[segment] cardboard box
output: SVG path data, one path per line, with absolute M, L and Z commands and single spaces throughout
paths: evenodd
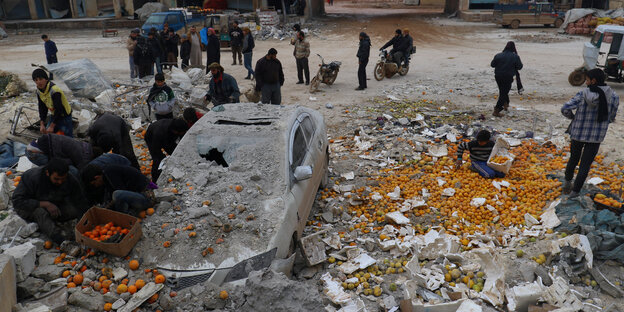
M 487 161 L 487 165 L 494 170 L 508 174 L 512 165 L 515 155 L 509 153 L 510 145 L 507 141 L 500 137 L 496 141 L 491 154 Z M 505 163 L 501 164 L 491 162 L 491 159 L 498 155 L 507 157 L 509 159 Z
M 86 212 L 76 226 L 75 230 L 76 242 L 90 247 L 97 250 L 116 256 L 123 257 L 127 255 L 142 236 L 142 229 L 138 219 L 130 215 L 102 208 L 94 207 Z M 108 243 L 96 241 L 82 234 L 93 229 L 95 226 L 108 223 L 112 222 L 117 226 L 129 229 L 129 233 L 125 235 L 119 243 Z

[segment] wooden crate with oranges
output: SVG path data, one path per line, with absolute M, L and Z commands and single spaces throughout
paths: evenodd
M 622 202 L 614 196 L 610 194 L 597 193 L 592 195 L 593 200 L 597 209 L 601 210 L 606 209 L 610 210 L 617 214 L 621 214 L 624 210 L 622 208 Z
M 75 231 L 76 241 L 79 243 L 109 254 L 122 257 L 127 255 L 142 236 L 142 230 L 140 224 L 139 219 L 130 215 L 102 208 L 94 207 L 86 212 L 76 226 Z

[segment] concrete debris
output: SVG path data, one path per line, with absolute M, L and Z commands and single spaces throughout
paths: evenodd
M 553 286 L 547 287 L 543 290 L 541 295 L 544 300 L 548 303 L 561 308 L 567 308 L 572 310 L 570 311 L 577 311 L 581 309 L 583 305 L 581 301 L 571 292 L 568 282 L 564 279 L 559 276 L 554 279 Z
M 14 259 L 11 255 L 5 254 L 0 254 L 0 301 L 4 307 L 11 307 L 17 303 L 16 290 L 16 273 L 17 275 L 16 265 Z
M 550 249 L 551 253 L 555 254 L 560 252 L 562 247 L 567 246 L 581 250 L 584 254 L 585 259 L 587 264 L 587 268 L 591 269 L 593 265 L 593 255 L 590 243 L 586 236 L 578 234 L 574 234 L 558 240 L 552 241 Z
M 473 301 L 471 300 L 464 300 L 460 306 L 458 307 L 457 312 L 481 312 L 482 310 L 481 306 Z
M 123 312 L 128 312 L 132 311 L 141 305 L 141 304 L 160 291 L 164 286 L 163 284 L 157 284 L 153 282 L 149 282 L 142 288 L 132 296 L 132 298 L 128 301 L 126 305 L 125 305 L 116 311 Z
M 335 304 L 342 305 L 347 304 L 351 299 L 351 295 L 345 292 L 343 288 L 339 282 L 332 278 L 331 273 L 327 272 L 321 277 L 321 281 L 326 285 L 323 291 L 326 296 Z
M 310 287 L 306 284 L 288 279 L 284 274 L 274 272 L 270 270 L 264 270 L 251 272 L 244 286 L 244 303 L 239 310 L 244 311 L 257 311 L 264 310 L 268 307 L 276 311 L 295 311 L 303 307 L 311 311 L 322 311 L 323 305 L 321 295 L 315 287 Z
M 44 280 L 47 282 L 57 279 L 62 273 L 66 268 L 59 266 L 55 264 L 46 265 L 42 265 L 40 264 L 32 273 L 33 276 Z
M 510 289 L 506 290 L 507 308 L 510 311 L 527 311 L 528 307 L 535 304 L 542 294 L 542 286 L 536 282 L 532 283 L 515 286 Z
M 409 218 L 405 217 L 402 213 L 398 211 L 394 211 L 385 215 L 387 219 L 388 218 L 394 223 L 400 225 L 404 225 L 409 223 L 410 222 Z
M 376 263 L 376 260 L 364 252 L 355 258 L 348 261 L 344 263 L 338 267 L 341 272 L 345 274 L 350 274 L 358 270 L 365 269 L 372 265 Z
M 86 288 L 81 290 L 75 291 L 69 296 L 68 301 L 69 304 L 89 311 L 100 311 L 105 303 L 102 295 L 98 292 L 92 291 L 94 290 L 90 288 Z M 148 286 L 146 285 L 144 288 Z
M 624 292 L 617 286 L 610 282 L 608 278 L 596 267 L 590 268 L 590 272 L 593 277 L 603 291 L 604 291 L 610 295 L 615 298 L 624 298 Z
M 12 256 L 14 258 L 16 267 L 16 278 L 18 282 L 24 281 L 35 269 L 36 253 L 36 247 L 32 243 L 28 242 L 23 244 L 12 247 L 4 251 L 4 254 Z

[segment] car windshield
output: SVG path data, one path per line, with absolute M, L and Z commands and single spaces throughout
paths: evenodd
M 164 15 L 152 15 L 147 19 L 145 23 L 148 24 L 162 24 L 165 20 L 166 16 Z

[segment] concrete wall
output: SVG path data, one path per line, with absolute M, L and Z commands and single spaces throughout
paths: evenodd
M 2 254 L 0 257 L 0 312 L 10 312 L 13 306 L 17 303 L 16 290 L 16 266 L 14 260 L 12 256 Z
M 423 6 L 438 6 L 442 7 L 445 6 L 446 0 L 420 0 L 420 5 Z
M 624 8 L 624 0 L 609 0 L 609 9 L 613 9 Z

